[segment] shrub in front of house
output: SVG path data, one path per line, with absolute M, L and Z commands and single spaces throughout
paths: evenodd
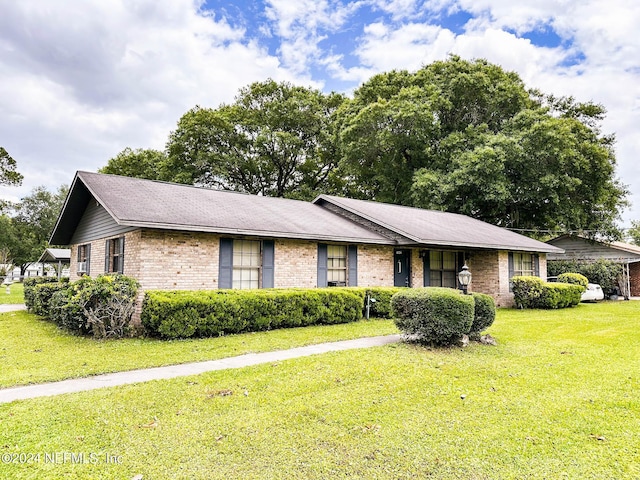
M 36 294 L 35 289 L 38 285 L 43 284 L 59 283 L 58 279 L 54 277 L 30 277 L 23 280 L 24 294 L 23 292 L 26 307 L 28 311 L 32 312 L 35 304 Z
M 532 276 L 517 276 L 512 278 L 514 298 L 516 308 L 544 309 L 551 309 L 572 307 L 578 305 L 583 289 L 582 285 L 576 285 L 564 283 L 554 283 L 544 282 L 541 278 Z
M 392 318 L 391 299 L 394 294 L 406 288 L 407 287 L 347 287 L 347 289 L 358 293 L 362 297 L 363 303 L 363 313 L 366 309 L 367 296 L 369 295 L 372 300 L 370 303 L 370 317 L 385 318 Z
M 586 291 L 588 283 L 589 283 L 588 279 L 584 275 L 577 273 L 570 272 L 566 272 L 561 274 L 557 276 L 557 282 L 571 284 L 575 285 L 579 285 L 583 287 L 582 292 Z
M 141 321 L 148 334 L 167 338 L 207 337 L 227 334 L 320 324 L 345 323 L 360 320 L 362 316 L 363 297 L 361 293 L 348 288 L 323 288 L 303 290 L 268 289 L 260 290 L 167 291 L 146 291 L 141 314 Z
M 511 278 L 512 286 L 512 290 L 514 294 L 515 307 L 522 309 L 533 308 L 538 308 L 539 300 L 543 290 L 545 282 L 539 277 L 533 276 L 515 276 Z
M 532 308 L 551 309 L 574 307 L 580 303 L 581 295 L 584 290 L 581 285 L 577 285 L 565 283 L 545 283 L 544 287 L 537 306 Z
M 471 293 L 474 300 L 474 318 L 470 329 L 469 334 L 473 336 L 477 336 L 492 325 L 496 316 L 496 308 L 494 299 L 490 295 L 474 292 Z
M 395 322 L 397 326 L 403 333 L 413 336 L 421 342 L 438 345 L 447 345 L 455 343 L 464 335 L 470 333 L 474 319 L 475 303 L 473 295 L 464 295 L 454 289 L 435 287 L 405 289 L 392 296 L 391 303 Z
M 29 287 L 29 311 L 39 316 L 46 317 L 50 309 L 50 302 L 54 294 L 59 291 L 67 288 L 68 284 L 56 281 L 54 282 L 39 282 Z M 25 294 L 27 290 L 25 286 Z
M 89 333 L 96 338 L 118 338 L 131 334 L 131 320 L 135 307 L 138 284 L 135 279 L 119 274 L 113 275 L 101 275 L 95 278 L 86 276 L 59 289 L 51 296 L 45 316 L 58 325 L 74 333 L 85 334 Z M 40 285 L 38 289 L 44 287 Z
M 587 278 L 589 282 L 599 284 L 605 292 L 611 293 L 617 290 L 622 277 L 623 265 L 609 260 L 599 259 L 594 262 L 578 262 L 574 260 L 557 260 L 549 261 L 547 269 L 549 276 L 558 276 L 563 273 L 570 272 L 575 272 L 581 274 Z

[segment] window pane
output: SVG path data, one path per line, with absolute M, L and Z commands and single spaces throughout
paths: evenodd
M 331 245 L 327 245 L 327 282 L 339 282 L 346 283 L 346 277 L 347 273 L 346 269 L 347 265 L 347 246 Z
M 259 288 L 259 281 L 261 261 L 261 254 L 260 241 L 242 240 L 234 240 L 233 245 L 233 263 L 232 288 L 237 289 L 255 289 Z
M 430 251 L 430 268 L 433 270 L 441 270 L 442 268 L 442 252 L 438 251 Z
M 443 270 L 448 270 L 455 271 L 456 269 L 456 256 L 455 252 L 443 252 Z
M 457 275 L 455 271 L 446 271 L 444 272 L 443 273 L 443 287 L 453 288 L 457 288 Z
M 435 271 L 431 270 L 430 273 L 430 286 L 441 287 L 442 285 L 441 271 Z

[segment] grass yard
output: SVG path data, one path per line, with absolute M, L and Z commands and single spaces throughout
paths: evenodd
M 395 325 L 389 320 L 374 320 L 345 324 L 276 330 L 205 339 L 193 339 L 168 341 L 140 338 L 102 341 L 68 334 L 53 324 L 25 311 L 0 314 L 0 365 L 0 388 L 18 385 L 47 382 L 134 369 L 224 358 L 249 353 L 263 352 L 334 341 L 397 333 Z
M 23 293 L 24 291 L 22 283 L 14 283 L 9 286 L 9 294 L 7 294 L 7 290 L 6 285 L 0 285 L 0 304 L 20 304 L 24 303 L 24 298 Z
M 445 479 L 636 479 L 640 477 L 640 344 L 637 333 L 640 316 L 640 302 L 609 302 L 556 311 L 500 310 L 490 333 L 500 341 L 497 347 L 474 345 L 466 349 L 428 349 L 407 344 L 327 354 L 237 370 L 0 405 L 0 478 L 95 479 L 231 479 L 422 478 Z M 46 355 L 50 360 L 73 352 L 72 342 L 60 344 Z M 174 342 L 190 351 L 206 341 Z M 134 348 L 123 343 L 123 351 Z

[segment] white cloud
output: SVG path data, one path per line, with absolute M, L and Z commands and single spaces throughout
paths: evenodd
M 55 184 L 69 183 L 76 169 L 96 169 L 125 147 L 163 148 L 169 133 L 181 115 L 197 104 L 214 107 L 223 102 L 231 101 L 241 86 L 268 78 L 295 80 L 295 76 L 282 68 L 278 59 L 268 55 L 263 47 L 245 39 L 245 31 L 231 27 L 224 19 L 199 14 L 192 0 L 159 0 L 119 1 L 81 0 L 43 3 L 36 0 L 1 1 L 0 40 L 0 111 L 4 120 L 0 125 L 0 142 L 18 162 L 18 169 L 26 178 L 22 188 L 0 187 L 0 197 L 13 199 L 24 195 L 41 182 L 55 188 Z
M 18 170 L 25 175 L 24 188 L 0 187 L 0 198 L 25 196 L 33 187 L 44 183 L 51 189 L 70 181 L 76 169 L 95 170 L 125 147 L 161 148 L 180 116 L 196 104 L 213 107 L 232 100 L 238 89 L 254 81 L 270 78 L 317 86 L 336 80 L 355 86 L 376 73 L 396 68 L 414 70 L 454 52 L 465 58 L 485 58 L 519 74 L 528 86 L 559 95 L 573 95 L 577 100 L 601 102 L 609 111 L 603 130 L 617 133 L 618 171 L 623 181 L 632 187 L 634 207 L 624 218 L 640 218 L 640 141 L 635 132 L 640 121 L 640 4 L 635 0 L 405 0 L 265 0 L 251 4 L 260 20 L 252 22 L 247 8 L 238 7 L 239 19 L 208 11 L 200 0 L 76 0 L 45 2 L 38 0 L 0 0 L 0 142 L 18 162 Z M 437 23 L 440 16 L 465 10 L 474 16 L 458 35 Z M 561 38 L 561 46 L 544 48 L 521 36 L 526 33 L 551 29 Z

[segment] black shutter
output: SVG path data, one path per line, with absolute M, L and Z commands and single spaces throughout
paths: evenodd
M 348 262 L 348 286 L 358 286 L 357 278 L 358 280 L 357 261 L 357 245 L 349 245 L 347 258 Z
M 423 251 L 423 286 L 427 287 L 430 286 L 430 253 L 427 249 L 427 251 Z
M 119 256 L 118 273 L 123 274 L 124 272 L 124 255 L 125 241 L 125 237 L 120 237 L 119 240 Z
M 109 274 L 110 270 L 110 240 L 106 240 L 105 245 L 105 265 L 104 272 Z
M 233 240 L 228 238 L 221 238 L 220 241 L 219 269 L 218 286 L 221 289 L 228 289 L 232 288 L 233 258 Z
M 90 276 L 90 267 L 91 249 L 91 245 L 90 243 L 86 245 L 85 253 L 86 259 L 86 275 Z
M 509 251 L 508 256 L 508 269 L 509 275 L 509 291 L 513 291 L 513 284 L 511 280 L 514 275 L 514 262 L 513 253 Z
M 317 281 L 317 287 L 328 287 L 328 274 L 327 270 L 328 254 L 328 249 L 326 244 L 318 244 L 318 252 Z
M 539 255 L 535 254 L 533 254 L 532 257 L 534 272 L 535 277 L 536 276 L 540 276 L 540 270 L 539 259 Z
M 274 288 L 274 258 L 275 254 L 274 249 L 274 240 L 266 240 L 262 242 L 262 288 Z

